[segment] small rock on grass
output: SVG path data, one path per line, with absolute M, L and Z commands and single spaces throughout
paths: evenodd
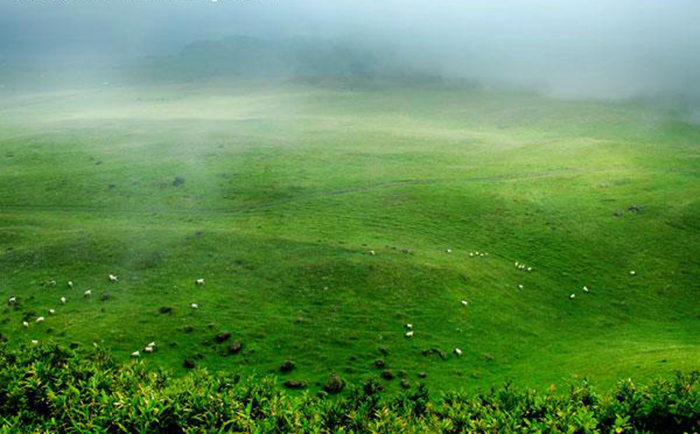
M 242 349 L 243 343 L 242 345 L 242 341 L 234 341 L 229 347 L 229 353 L 234 355 L 239 353 Z
M 341 377 L 335 374 L 329 377 L 324 386 L 323 389 L 326 393 L 336 394 L 340 392 L 344 389 L 345 385 L 345 381 Z
M 280 366 L 280 371 L 283 373 L 288 373 L 295 369 L 295 363 L 291 360 L 285 360 Z
M 231 333 L 227 331 L 224 331 L 218 334 L 217 334 L 215 338 L 217 343 L 222 343 L 229 339 L 231 337 Z
M 283 383 L 285 387 L 292 389 L 301 389 L 307 387 L 306 383 L 302 380 L 295 380 L 289 379 L 291 380 L 288 380 Z

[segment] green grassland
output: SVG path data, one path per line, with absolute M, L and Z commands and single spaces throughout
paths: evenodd
M 574 376 L 593 378 L 602 386 L 630 376 L 639 379 L 700 367 L 700 126 L 687 123 L 670 108 L 641 101 L 572 101 L 548 99 L 533 93 L 482 89 L 459 82 L 397 84 L 305 81 L 270 82 L 214 80 L 185 84 L 136 85 L 0 94 L 0 332 L 16 347 L 34 340 L 98 345 L 122 360 L 154 340 L 159 351 L 141 356 L 147 365 L 183 372 L 184 358 L 210 370 L 303 379 L 316 389 L 334 371 L 353 383 L 381 373 L 373 364 L 380 357 L 393 372 L 415 383 L 421 371 L 431 389 L 474 389 L 513 379 L 515 383 L 540 389 Z M 293 373 L 280 375 L 278 367 L 287 358 L 297 363 Z M 243 352 L 227 356 L 229 342 L 242 340 Z M 233 334 L 226 344 L 215 343 L 214 336 L 225 329 Z M 405 323 L 413 323 L 414 338 L 405 338 Z M 516 260 L 534 268 L 531 272 L 515 269 Z M 18 305 L 4 307 L 10 296 L 18 297 Z M 109 283 L 108 273 L 119 275 L 119 283 Z M 438 348 L 446 357 L 422 352 Z M 172 314 L 158 313 L 162 306 L 172 307 Z M 196 278 L 206 278 L 206 286 L 195 286 Z M 385 385 L 398 390 L 398 379 Z M 469 257 L 476 250 L 489 256 Z

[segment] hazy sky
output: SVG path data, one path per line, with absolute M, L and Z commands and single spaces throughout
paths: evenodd
M 175 52 L 187 42 L 236 34 L 273 38 L 300 36 L 345 40 L 382 50 L 388 47 L 398 51 L 414 66 L 431 68 L 445 74 L 521 83 L 544 85 L 554 92 L 620 95 L 666 91 L 697 92 L 700 80 L 700 1 L 694 0 L 280 0 L 73 0 L 0 0 L 0 58 L 37 57 L 48 59 L 98 55 L 120 57 Z

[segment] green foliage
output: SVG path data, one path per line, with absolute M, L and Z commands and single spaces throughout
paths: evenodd
M 104 351 L 79 352 L 52 344 L 42 344 L 13 350 L 3 344 L 0 348 L 0 428 L 27 431 L 68 432 L 156 432 L 181 433 L 206 432 L 376 432 L 388 433 L 405 432 L 484 433 L 503 432 L 558 433 L 693 432 L 700 429 L 700 373 L 678 374 L 673 379 L 660 379 L 642 387 L 629 380 L 621 381 L 610 392 L 598 393 L 585 381 L 576 382 L 564 393 L 521 390 L 508 384 L 485 393 L 452 392 L 431 400 L 425 385 L 394 395 L 386 395 L 377 380 L 371 380 L 337 398 L 307 394 L 292 396 L 279 390 L 270 378 L 239 378 L 211 374 L 205 370 L 196 370 L 181 378 L 160 370 L 148 370 L 141 361 L 118 365 Z

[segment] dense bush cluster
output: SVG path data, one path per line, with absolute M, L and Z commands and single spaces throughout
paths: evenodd
M 596 393 L 586 381 L 572 385 L 564 392 L 541 393 L 513 388 L 507 384 L 499 389 L 477 394 L 451 393 L 431 399 L 425 386 L 397 395 L 384 395 L 377 381 L 370 381 L 339 396 L 290 395 L 276 387 L 271 379 L 246 379 L 213 375 L 204 371 L 195 371 L 183 377 L 174 377 L 163 371 L 146 369 L 141 363 L 116 364 L 108 354 L 98 351 L 84 353 L 53 345 L 38 345 L 15 350 L 0 345 L 0 430 L 55 432 L 313 432 L 455 432 L 529 432 L 605 433 L 639 432 L 700 433 L 700 377 L 699 373 L 679 374 L 671 380 L 661 379 L 641 388 L 630 381 L 623 381 L 606 393 Z

